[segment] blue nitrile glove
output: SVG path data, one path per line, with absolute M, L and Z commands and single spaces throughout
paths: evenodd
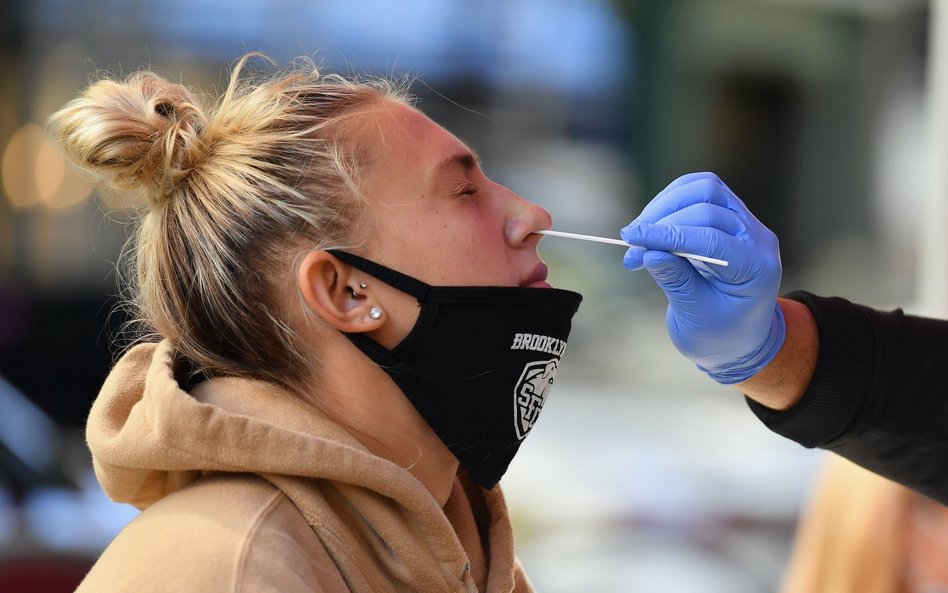
M 777 237 L 760 222 L 717 176 L 711 173 L 694 173 L 678 178 L 651 201 L 639 216 L 620 232 L 622 239 L 634 246 L 625 255 L 624 264 L 630 271 L 645 267 L 664 291 L 669 302 L 666 317 L 667 330 L 676 348 L 719 383 L 730 384 L 748 379 L 772 360 L 782 346 L 786 330 L 782 312 L 776 301 L 781 278 L 781 265 Z M 728 267 L 702 263 L 672 255 L 671 250 L 708 256 L 729 261 Z

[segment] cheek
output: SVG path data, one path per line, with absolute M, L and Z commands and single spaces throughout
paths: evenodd
M 456 237 L 458 246 L 465 249 L 476 247 L 479 251 L 489 253 L 494 255 L 505 250 L 506 245 L 504 229 L 505 219 L 497 212 L 488 207 L 486 201 L 479 202 L 471 201 L 460 208 L 450 216 L 445 217 L 441 224 L 450 235 Z
M 505 219 L 491 212 L 481 210 L 448 227 L 451 231 L 445 239 L 445 256 L 456 262 L 463 262 L 463 278 L 457 279 L 461 283 L 475 285 L 506 285 L 516 280 L 513 276 L 515 271 L 511 263 L 511 253 L 506 241 L 504 231 Z
M 507 285 L 516 280 L 504 234 L 504 218 L 484 204 L 469 200 L 464 202 L 451 202 L 435 206 L 428 202 L 386 211 L 384 216 L 378 217 L 377 232 L 371 241 L 379 253 L 383 253 L 392 266 L 431 284 L 450 285 Z
M 420 209 L 415 215 L 416 240 L 428 243 L 437 241 L 441 250 L 451 253 L 476 249 L 478 253 L 483 252 L 495 253 L 504 246 L 504 219 L 481 202 L 472 200 L 450 202 L 443 206 Z

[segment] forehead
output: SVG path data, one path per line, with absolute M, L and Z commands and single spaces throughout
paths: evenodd
M 409 160 L 418 165 L 435 165 L 447 156 L 468 151 L 467 146 L 456 137 L 416 109 L 402 103 L 386 100 L 370 113 L 371 125 L 370 130 L 375 129 L 374 147 L 377 155 L 384 162 L 403 162 Z

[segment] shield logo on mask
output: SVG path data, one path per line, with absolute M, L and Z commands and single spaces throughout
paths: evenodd
M 542 409 L 555 377 L 558 363 L 557 358 L 545 361 L 538 361 L 527 364 L 514 390 L 515 398 L 515 428 L 518 439 L 523 440 L 533 427 Z

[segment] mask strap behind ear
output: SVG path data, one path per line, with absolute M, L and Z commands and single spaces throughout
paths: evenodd
M 419 302 L 423 303 L 427 301 L 431 286 L 411 277 L 376 263 L 363 257 L 340 250 L 333 249 L 326 251 L 342 261 L 416 298 Z

